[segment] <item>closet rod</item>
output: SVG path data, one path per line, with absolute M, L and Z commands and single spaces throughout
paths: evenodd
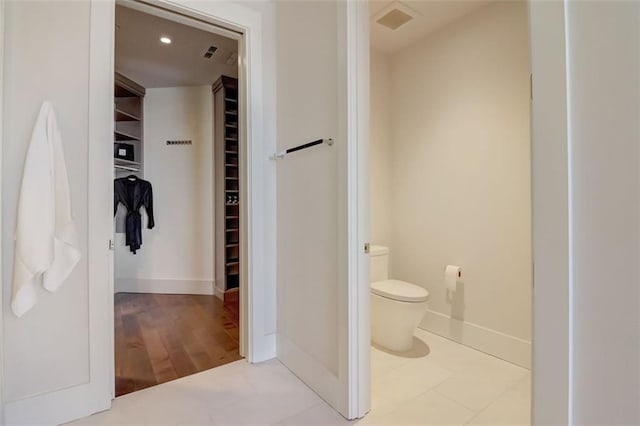
M 320 139 L 316 140 L 291 148 L 275 153 L 271 158 L 275 160 L 283 159 L 285 156 L 294 152 L 302 150 L 325 143 L 329 146 L 332 146 L 334 142 L 332 138 L 325 139 Z

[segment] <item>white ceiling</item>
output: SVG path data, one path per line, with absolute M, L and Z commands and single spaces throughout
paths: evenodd
M 387 53 L 393 53 L 430 34 L 458 19 L 488 4 L 489 0 L 468 0 L 464 1 L 452 0 L 402 0 L 401 4 L 413 10 L 417 16 L 413 19 L 395 30 L 391 30 L 377 23 L 376 20 L 397 2 L 386 0 L 369 0 L 369 8 L 371 20 L 370 34 L 371 46 L 377 50 Z
M 237 62 L 227 66 L 226 62 L 231 54 L 238 51 L 236 40 L 205 31 L 121 6 L 116 6 L 115 67 L 117 71 L 146 88 L 210 85 L 222 74 L 237 77 Z M 211 45 L 219 48 L 209 60 L 202 57 Z M 172 39 L 172 44 L 164 44 L 159 41 L 161 36 L 167 36 Z

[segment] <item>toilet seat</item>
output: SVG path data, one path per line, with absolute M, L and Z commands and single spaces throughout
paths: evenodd
M 379 296 L 398 301 L 415 303 L 427 301 L 429 294 L 427 290 L 417 285 L 398 280 L 384 280 L 371 283 L 371 292 Z

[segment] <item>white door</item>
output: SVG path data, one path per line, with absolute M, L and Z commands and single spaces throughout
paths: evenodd
M 4 424 L 59 424 L 109 407 L 111 402 L 109 374 L 112 363 L 113 347 L 107 330 L 99 325 L 108 323 L 112 296 L 109 286 L 109 242 L 112 224 L 112 202 L 99 191 L 91 191 L 91 185 L 107 190 L 112 183 L 112 169 L 104 159 L 112 158 L 112 128 L 106 119 L 112 116 L 111 56 L 94 55 L 89 52 L 109 52 L 113 28 L 113 3 L 106 1 L 86 2 L 6 2 L 2 26 L 4 34 L 3 129 L 3 166 L 2 175 L 3 225 L 2 244 L 4 296 L 3 329 L 3 382 Z M 38 288 L 38 303 L 20 319 L 9 310 L 16 208 L 25 155 L 32 127 L 43 99 L 51 101 L 60 127 L 70 181 L 72 209 L 80 239 L 81 259 L 70 276 L 57 292 L 53 294 Z M 89 99 L 103 99 L 90 105 Z M 102 159 L 100 164 L 92 163 L 95 158 Z
M 292 371 L 346 418 L 361 417 L 369 408 L 369 361 L 368 280 L 364 244 L 366 240 L 366 191 L 359 191 L 359 185 L 365 187 L 366 179 L 358 179 L 358 172 L 366 178 L 366 170 L 358 167 L 366 163 L 366 155 L 358 156 L 358 146 L 366 147 L 366 139 L 358 126 L 366 129 L 367 121 L 356 118 L 359 89 L 367 89 L 368 82 L 355 79 L 358 64 L 367 66 L 368 46 L 355 50 L 354 32 L 364 27 L 355 24 L 363 15 L 366 28 L 366 2 L 319 1 L 315 2 L 277 2 L 277 142 L 279 152 L 321 138 L 333 138 L 333 146 L 323 144 L 289 154 L 277 161 L 277 292 L 278 358 Z

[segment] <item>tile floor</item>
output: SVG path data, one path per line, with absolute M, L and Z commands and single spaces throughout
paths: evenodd
M 529 371 L 424 331 L 418 330 L 414 350 L 402 356 L 389 353 L 378 348 L 372 348 L 372 411 L 363 419 L 349 422 L 336 413 L 283 366 L 275 360 L 257 365 L 248 365 L 242 360 L 115 399 L 112 410 L 76 421 L 73 425 L 197 425 L 263 425 L 267 424 L 290 425 L 392 425 L 403 424 L 426 425 L 460 425 L 464 424 L 507 425 L 529 425 L 530 375 Z

